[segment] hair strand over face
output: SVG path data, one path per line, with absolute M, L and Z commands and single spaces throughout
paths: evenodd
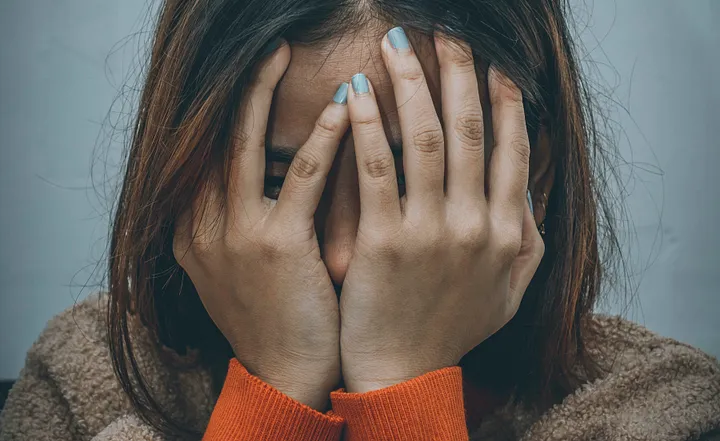
M 380 19 L 417 33 L 431 35 L 434 30 L 443 30 L 471 44 L 476 59 L 496 66 L 520 87 L 524 95 L 531 152 L 541 124 L 550 135 L 557 176 L 547 208 L 546 253 L 514 319 L 462 359 L 463 375 L 473 382 L 547 408 L 596 375 L 597 368 L 584 346 L 584 323 L 601 291 L 601 270 L 598 221 L 605 220 L 608 257 L 617 246 L 603 194 L 591 167 L 602 150 L 591 98 L 579 70 L 565 17 L 570 7 L 562 0 L 471 0 L 458 3 L 450 0 L 242 0 L 166 0 L 159 9 L 149 64 L 140 101 L 112 227 L 108 265 L 108 339 L 115 371 L 122 387 L 143 419 L 164 432 L 200 439 L 199 428 L 173 417 L 156 401 L 135 358 L 128 321 L 136 316 L 161 344 L 183 355 L 189 349 L 198 349 L 207 363 L 226 363 L 232 355 L 230 347 L 207 314 L 193 286 L 173 256 L 172 239 L 176 217 L 215 186 L 225 193 L 228 187 L 237 104 L 243 99 L 265 43 L 280 35 L 291 43 L 323 44 L 347 32 L 361 32 L 370 19 Z

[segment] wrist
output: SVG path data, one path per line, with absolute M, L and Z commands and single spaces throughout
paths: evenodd
M 330 392 L 340 383 L 340 366 L 331 367 L 326 365 L 303 365 L 288 363 L 284 366 L 291 365 L 297 367 L 292 369 L 274 370 L 268 373 L 266 368 L 259 372 L 254 372 L 248 369 L 249 373 L 278 391 L 292 399 L 308 406 L 318 411 L 323 412 L 328 408 Z
M 364 393 L 382 389 L 396 385 L 407 380 L 395 381 L 387 381 L 389 380 L 381 381 L 357 382 L 351 380 L 346 382 L 346 392 L 351 393 Z
M 323 412 L 328 409 L 330 393 L 337 384 L 328 378 L 309 376 L 307 372 L 304 375 L 298 374 L 294 376 L 285 377 L 256 375 L 258 379 L 290 398 L 311 408 L 320 412 Z
M 361 378 L 356 376 L 350 375 L 343 377 L 345 385 L 345 391 L 349 393 L 364 393 L 382 389 L 397 385 L 403 383 L 416 377 L 416 375 L 405 374 L 403 375 L 393 375 L 388 372 L 385 372 L 381 375 L 365 375 Z
M 273 385 L 273 386 L 285 395 L 296 401 L 305 405 L 319 412 L 324 413 L 329 409 L 330 399 L 330 393 L 332 389 L 316 389 L 312 390 L 305 388 L 298 388 L 293 386 L 285 387 L 277 387 Z
M 363 393 L 386 388 L 397 385 L 445 367 L 455 366 L 449 363 L 440 363 L 433 365 L 422 366 L 418 363 L 384 363 L 369 365 L 367 362 L 363 364 L 357 364 L 343 360 L 343 379 L 345 383 L 345 391 L 351 393 Z M 413 366 L 412 369 L 404 368 L 407 366 Z

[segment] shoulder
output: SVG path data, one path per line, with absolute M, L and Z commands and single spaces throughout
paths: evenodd
M 27 353 L 26 364 L 40 364 L 51 378 L 63 383 L 69 380 L 75 385 L 80 381 L 85 388 L 102 387 L 111 384 L 114 377 L 107 340 L 106 319 L 105 315 L 107 298 L 101 293 L 95 293 L 58 314 L 49 321 L 44 329 Z
M 24 367 L 16 384 L 10 392 L 7 403 L 15 417 L 4 415 L 5 419 L 15 419 L 12 424 L 37 430 L 43 423 L 39 420 L 51 415 L 63 415 L 64 425 L 79 438 L 89 437 L 114 428 L 125 428 L 127 424 L 118 425 L 118 421 L 131 416 L 135 418 L 135 411 L 116 377 L 107 337 L 107 295 L 101 292 L 93 294 L 57 315 L 47 323 L 46 327 L 27 353 Z M 162 350 L 147 329 L 140 325 L 138 320 L 130 319 L 128 325 L 134 356 L 142 373 L 144 381 L 161 407 L 175 417 L 186 419 L 193 424 L 200 424 L 207 419 L 214 397 L 210 390 L 210 379 L 204 369 L 173 353 L 169 354 Z M 21 416 L 30 413 L 36 414 L 37 418 L 31 420 Z
M 484 439 L 561 440 L 588 441 L 592 440 L 661 439 L 667 441 L 685 441 L 689 439 L 713 439 L 711 435 L 720 429 L 720 364 L 716 358 L 688 344 L 660 335 L 639 324 L 617 316 L 596 314 L 589 316 L 583 327 L 587 349 L 602 373 L 599 377 L 580 386 L 562 401 L 543 413 L 538 412 L 533 406 L 521 403 L 510 404 L 500 409 L 483 423 L 470 439 Z M 497 433 L 512 433 L 499 438 Z
M 79 352 L 86 358 L 93 357 L 105 357 L 107 353 L 105 318 L 105 306 L 106 298 L 100 293 L 94 293 L 50 319 L 41 333 L 28 352 L 28 360 L 41 360 L 50 366 L 61 368 L 66 367 L 71 367 L 79 362 L 76 357 Z
M 708 380 L 717 380 L 720 373 L 720 365 L 717 358 L 689 344 L 659 334 L 638 323 L 626 319 L 620 316 L 596 313 L 590 316 L 585 327 L 585 341 L 589 352 L 610 378 L 641 372 L 647 373 L 654 372 L 658 375 L 698 375 Z
M 65 406 L 77 433 L 96 434 L 115 419 L 129 411 L 130 407 L 115 376 L 107 343 L 106 319 L 105 315 L 107 298 L 101 293 L 94 293 L 52 318 L 27 353 L 25 365 L 14 388 L 25 387 L 32 391 L 33 385 L 24 383 L 36 383 L 53 391 Z M 13 392 L 22 393 L 11 389 L 8 401 L 13 400 Z M 26 391 L 27 401 L 34 400 L 31 394 Z
M 586 336 L 588 350 L 606 374 L 584 385 L 544 415 L 530 430 L 530 440 L 548 439 L 552 434 L 564 433 L 567 439 L 650 439 L 677 440 L 694 439 L 699 435 L 720 428 L 720 364 L 716 358 L 691 345 L 658 334 L 641 325 L 618 316 L 595 314 L 588 319 Z

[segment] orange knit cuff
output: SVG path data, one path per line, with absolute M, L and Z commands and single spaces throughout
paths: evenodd
M 248 372 L 234 357 L 230 362 L 228 371 L 223 388 L 214 409 L 202 441 L 226 441 L 230 440 L 243 441 L 273 441 L 277 440 L 292 441 L 340 441 L 344 424 L 343 418 L 332 414 L 327 415 L 293 399 Z
M 345 441 L 376 441 L 385 440 L 402 441 L 406 440 L 419 441 L 441 440 L 446 441 L 467 441 L 469 437 L 463 398 L 462 370 L 458 365 L 430 372 L 405 382 L 385 388 L 364 393 L 348 393 L 341 389 L 331 392 L 333 414 L 343 417 L 346 423 Z

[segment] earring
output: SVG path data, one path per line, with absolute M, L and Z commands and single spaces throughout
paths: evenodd
M 529 189 L 527 189 L 527 200 L 531 214 L 535 215 L 534 214 L 534 205 L 532 199 L 532 195 Z
M 548 201 L 548 197 L 546 193 L 544 192 L 542 193 L 542 197 L 543 203 L 542 201 L 543 210 L 546 214 L 546 209 Z M 539 231 L 542 236 L 546 235 L 545 224 L 545 217 L 539 226 Z
M 534 205 L 532 201 L 532 195 L 529 189 L 527 191 L 527 198 L 531 213 L 534 215 Z M 547 195 L 544 191 L 542 194 L 542 199 L 541 203 L 544 211 L 547 203 Z M 545 231 L 544 218 L 538 228 L 541 235 L 545 235 Z

